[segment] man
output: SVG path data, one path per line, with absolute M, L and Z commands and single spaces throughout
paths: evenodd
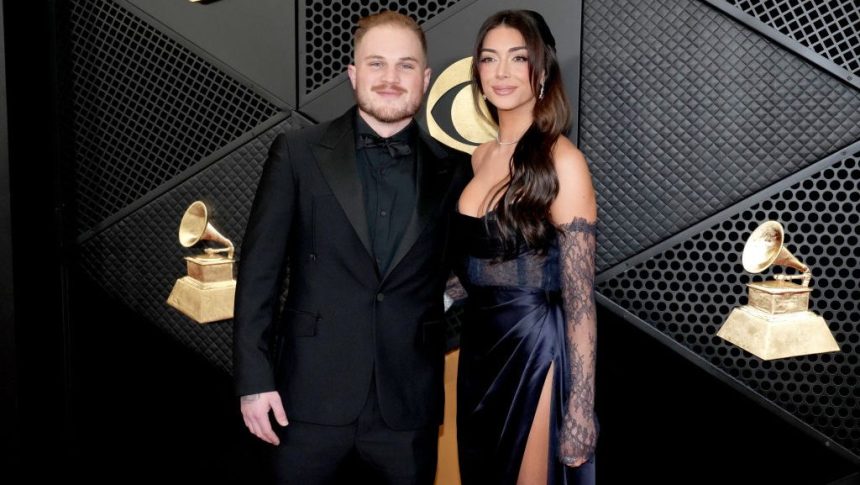
M 447 273 L 446 248 L 450 213 L 471 173 L 466 157 L 450 152 L 420 131 L 413 120 L 430 79 L 424 35 L 413 19 L 393 12 L 385 12 L 359 20 L 354 47 L 355 63 L 347 69 L 359 105 L 336 120 L 275 138 L 255 198 L 241 251 L 234 338 L 235 378 L 245 424 L 254 435 L 277 446 L 275 472 L 278 482 L 308 484 L 329 483 L 348 459 L 357 457 L 390 483 L 432 483 L 435 471 L 437 434 L 443 411 L 443 380 L 444 344 L 443 295 Z M 288 266 L 288 295 L 281 315 L 276 318 L 280 284 Z M 271 427 L 270 411 L 278 425 Z

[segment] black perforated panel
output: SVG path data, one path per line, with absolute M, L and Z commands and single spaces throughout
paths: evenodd
M 108 292 L 131 309 L 163 329 L 193 350 L 203 355 L 215 365 L 229 372 L 232 365 L 232 321 L 223 321 L 205 325 L 199 325 L 165 303 L 177 278 L 187 275 L 184 256 L 201 253 L 200 248 L 185 249 L 178 243 L 178 228 L 183 212 L 191 202 L 200 199 L 206 202 L 210 210 L 211 223 L 240 250 L 241 242 L 254 194 L 271 141 L 278 132 L 304 126 L 299 117 L 292 117 L 228 155 L 168 193 L 156 199 L 87 241 L 81 248 L 81 268 Z
M 91 227 L 277 113 L 277 107 L 139 18 L 115 2 L 106 0 L 75 0 L 66 6 L 69 14 L 68 72 L 62 73 L 67 86 L 65 131 L 74 134 L 74 192 L 79 233 Z
M 860 138 L 860 92 L 702 2 L 685 0 L 642 2 L 630 0 L 585 1 L 580 116 L 580 146 L 591 162 L 600 210 L 601 243 L 598 252 L 599 271 L 628 258 Z
M 854 0 L 726 0 L 731 4 L 819 54 L 855 74 L 860 74 L 860 4 Z
M 599 292 L 766 398 L 855 453 L 860 453 L 860 286 L 860 157 L 857 153 L 762 202 L 748 208 L 656 256 L 599 285 Z M 785 246 L 813 270 L 811 309 L 826 319 L 842 352 L 763 361 L 716 336 L 716 332 L 734 307 L 748 303 L 746 283 L 771 277 L 772 269 L 760 275 L 746 274 L 739 258 L 751 231 L 766 220 L 776 220 L 783 224 L 786 234 Z
M 412 0 L 382 1 L 354 1 L 333 2 L 322 0 L 306 0 L 304 18 L 305 57 L 304 61 L 305 83 L 305 92 L 310 93 L 343 72 L 352 61 L 352 49 L 353 33 L 360 18 L 386 9 L 393 10 L 410 16 L 421 24 L 453 5 L 459 0 L 443 0 L 421 1 Z

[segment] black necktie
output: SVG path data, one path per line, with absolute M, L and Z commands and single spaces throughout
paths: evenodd
M 383 148 L 387 149 L 391 157 L 394 158 L 410 155 L 412 152 L 409 144 L 404 141 L 393 138 L 383 138 L 374 134 L 362 133 L 360 135 L 360 146 L 357 148 Z

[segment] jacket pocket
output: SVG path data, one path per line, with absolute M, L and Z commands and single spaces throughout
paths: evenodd
M 287 335 L 291 335 L 297 337 L 311 337 L 316 336 L 317 332 L 318 323 L 321 318 L 320 314 L 311 312 L 288 308 L 284 308 L 285 326 L 285 331 Z

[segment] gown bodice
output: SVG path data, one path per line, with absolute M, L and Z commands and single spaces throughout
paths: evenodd
M 458 247 L 463 248 L 456 264 L 458 276 L 465 287 L 529 287 L 552 291 L 560 291 L 559 253 L 557 239 L 553 238 L 545 255 L 534 249 L 529 248 L 522 236 L 518 235 L 513 258 L 504 259 L 505 249 L 494 211 L 482 217 L 473 217 L 457 212 L 455 233 L 459 241 Z

